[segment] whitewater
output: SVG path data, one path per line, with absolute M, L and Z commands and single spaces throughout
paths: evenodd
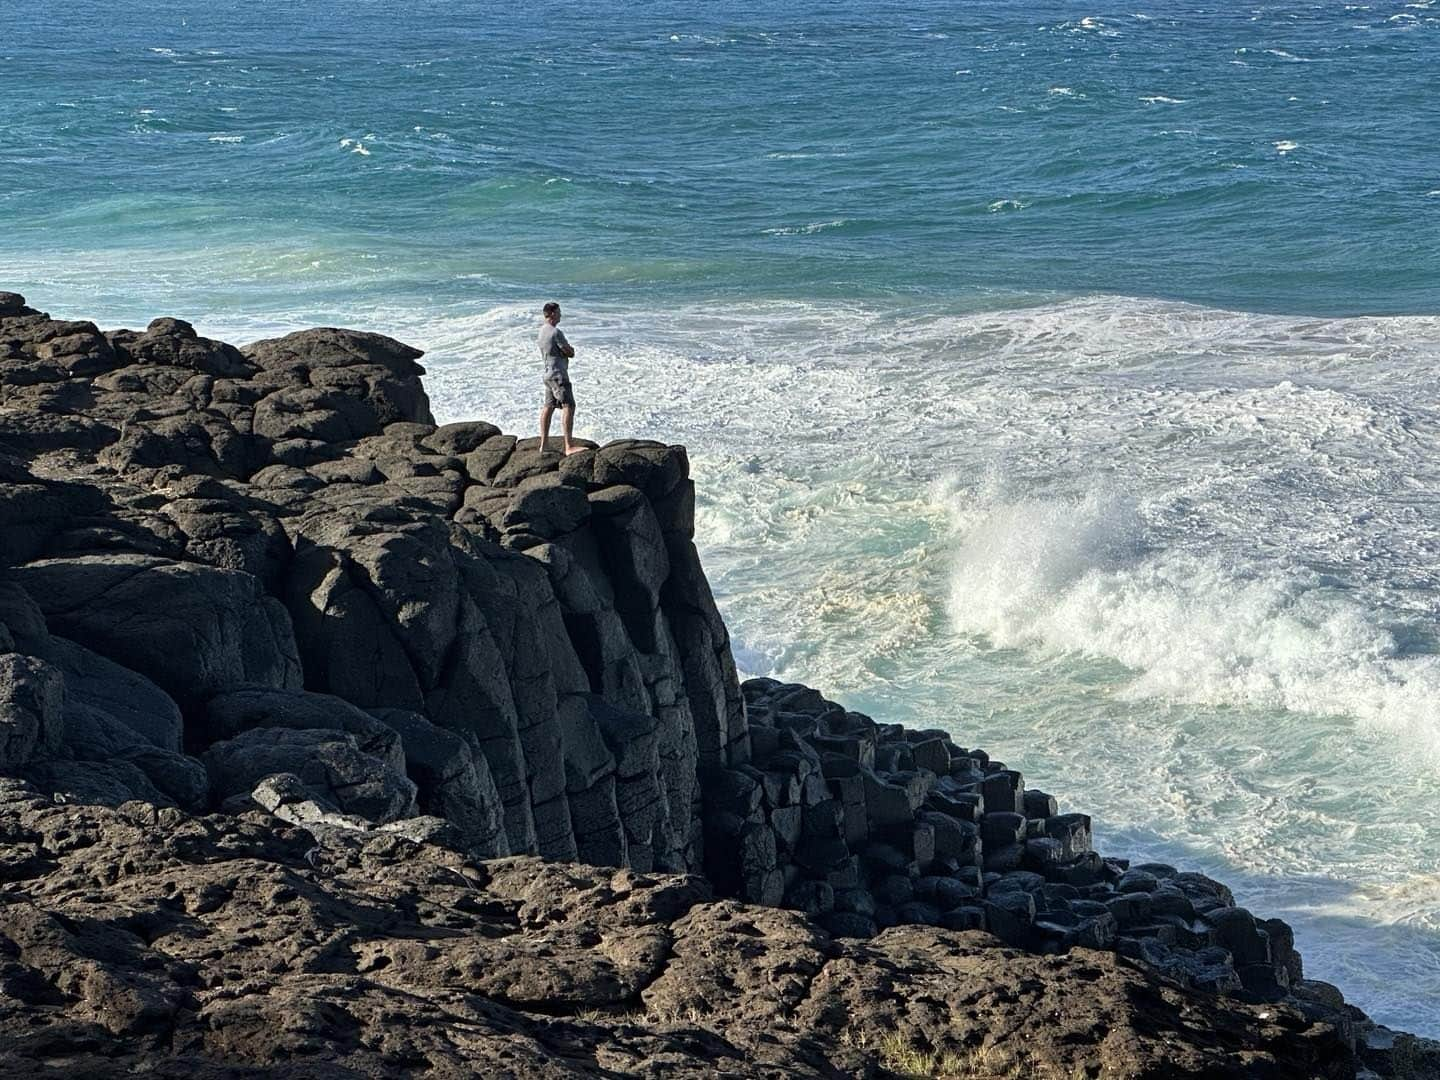
M 1381 1023 L 1440 1038 L 1440 252 L 1440 116 L 1432 107 L 1440 12 L 1403 2 L 1203 9 L 1172 0 L 1122 8 L 1007 3 L 653 5 L 515 13 L 498 4 L 271 3 L 187 11 L 79 0 L 53 12 L 21 5 L 8 16 L 0 91 L 0 284 L 56 315 L 136 327 L 163 313 L 239 343 L 315 324 L 372 329 L 421 346 L 438 419 L 483 418 L 528 435 L 539 404 L 534 338 L 541 302 L 564 303 L 583 437 L 651 437 L 688 446 L 699 491 L 696 538 L 745 673 L 801 680 L 877 718 L 945 730 L 1024 771 L 1027 781 L 1094 816 L 1098 849 L 1198 869 L 1232 885 L 1241 903 L 1293 924 L 1309 976 L 1333 982 Z

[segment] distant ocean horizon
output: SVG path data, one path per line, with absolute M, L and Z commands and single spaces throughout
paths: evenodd
M 438 417 L 487 419 L 530 435 L 539 401 L 534 335 L 544 300 L 564 304 L 584 437 L 650 437 L 688 445 L 699 485 L 698 543 L 745 672 L 805 681 L 876 718 L 950 730 L 1094 818 L 1099 849 L 1204 871 L 1232 885 L 1241 904 L 1293 923 L 1309 976 L 1332 981 L 1380 1022 L 1440 1038 L 1440 110 L 1440 5 L 1434 1 L 1239 6 L 883 3 L 555 6 L 521 15 L 503 4 L 349 2 L 154 5 L 122 1 L 8 7 L 0 53 L 0 286 L 59 316 L 134 327 L 165 314 L 237 343 L 321 323 L 378 331 L 421 346 Z

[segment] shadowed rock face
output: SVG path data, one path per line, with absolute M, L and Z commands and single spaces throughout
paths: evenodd
M 1107 1068 L 1105 1075 L 1333 1075 L 1363 1020 L 1331 986 L 1306 980 L 1287 925 L 1239 909 L 1225 886 L 1198 875 L 1104 858 L 1090 848 L 1090 824 L 981 751 L 852 712 L 803 685 L 737 678 L 728 638 L 693 545 L 695 493 L 684 448 L 628 439 L 561 458 L 481 421 L 434 425 L 415 349 L 379 335 L 325 327 L 235 349 L 166 318 L 139 333 L 55 320 L 0 292 L 0 772 L 34 786 L 10 788 L 11 846 L 0 853 L 0 932 L 0 982 L 24 1008 L 0 1004 L 0 1031 L 30 1032 L 15 1060 L 56 1062 L 60 1046 L 114 1061 L 203 1076 L 227 1059 L 255 1064 L 310 1057 L 372 1076 L 481 1060 L 515 1076 L 585 1071 L 827 1075 L 901 1066 L 903 1055 L 950 1054 L 973 1074 Z M 1292 1005 L 1266 1014 L 1181 993 L 1179 987 Z M 698 901 L 711 893 L 802 915 Z
M 435 427 L 413 348 L 378 335 L 324 327 L 238 348 L 199 337 L 186 322 L 158 318 L 141 334 L 53 320 L 9 293 L 0 313 L 0 550 L 11 594 L 3 622 L 18 634 L 0 760 L 59 793 L 114 801 L 129 795 L 199 810 L 243 793 L 285 762 L 316 808 L 384 822 L 423 809 L 450 822 L 473 854 L 533 853 L 643 869 L 702 867 L 697 768 L 744 760 L 744 708 L 724 632 L 692 546 L 693 496 L 684 449 L 631 440 L 564 459 L 479 421 Z
M 197 818 L 139 803 L 59 806 L 14 780 L 0 785 L 0 1073 L 105 1079 L 136 1074 L 176 1077 L 330 1076 L 882 1076 L 902 1072 L 927 1054 L 938 1064 L 925 1075 L 1290 1078 L 1353 1076 L 1353 1060 L 1334 1030 L 1286 1008 L 1219 1001 L 1180 990 L 1113 954 L 1079 950 L 1067 957 L 1038 957 L 1006 948 L 982 933 L 899 926 L 869 941 L 838 941 L 796 913 L 715 900 L 703 879 L 512 858 L 475 863 L 443 847 L 343 829 L 316 835 L 253 812 Z

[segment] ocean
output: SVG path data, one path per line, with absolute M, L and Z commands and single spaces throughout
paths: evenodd
M 1242 904 L 1293 923 L 1309 976 L 1333 981 L 1380 1022 L 1440 1037 L 1440 109 L 1440 8 L 1434 1 L 1312 4 L 813 2 L 515 6 L 456 2 L 2 3 L 0 16 L 0 284 L 56 315 L 138 327 L 164 313 L 237 343 L 319 323 L 377 330 L 422 347 L 439 418 L 486 418 L 528 435 L 540 400 L 534 335 L 544 300 L 564 304 L 583 437 L 651 437 L 688 445 L 700 491 L 697 540 L 745 672 L 803 681 L 879 719 L 945 728 L 1094 818 L 1099 849 L 1201 870 L 1231 884 Z

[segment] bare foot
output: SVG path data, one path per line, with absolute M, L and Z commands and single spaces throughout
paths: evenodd
M 568 456 L 580 452 L 587 448 L 577 445 L 565 447 L 565 455 Z
M 537 452 L 540 456 L 550 452 L 547 444 L 545 441 L 541 441 L 538 448 Z

